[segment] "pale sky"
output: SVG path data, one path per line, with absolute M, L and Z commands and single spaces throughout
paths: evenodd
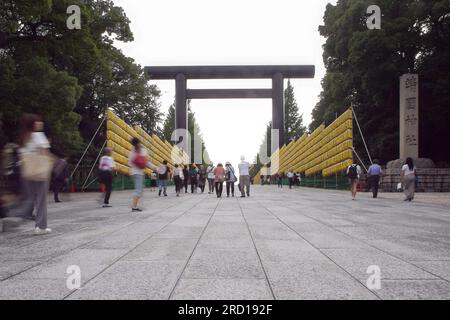
M 123 7 L 131 22 L 131 27 L 135 40 L 131 43 L 116 43 L 126 55 L 135 59 L 140 66 L 211 65 L 270 65 L 311 64 L 316 66 L 316 75 L 314 79 L 292 79 L 296 99 L 306 126 L 311 122 L 311 112 L 318 101 L 318 96 L 321 91 L 321 81 L 325 73 L 322 58 L 324 38 L 320 37 L 318 30 L 319 25 L 323 24 L 323 16 L 327 2 L 335 4 L 337 0 L 230 0 L 224 1 L 210 0 L 114 0 L 115 4 Z M 245 155 L 247 160 L 252 161 L 257 153 L 265 132 L 266 125 L 271 119 L 271 99 L 254 99 L 252 100 L 193 100 L 191 105 L 201 129 L 209 153 L 214 163 L 230 161 L 234 166 L 238 163 L 241 155 Z M 187 88 L 270 88 L 271 80 L 190 80 Z M 175 99 L 175 81 L 152 81 L 162 90 L 161 106 L 164 114 Z

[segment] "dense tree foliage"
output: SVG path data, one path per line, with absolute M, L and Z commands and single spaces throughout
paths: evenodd
M 319 28 L 320 34 L 326 38 L 323 57 L 327 72 L 322 84 L 323 88 L 320 99 L 312 113 L 313 120 L 309 130 L 313 130 L 323 122 L 329 124 L 352 104 L 358 116 L 372 156 L 381 158 L 383 162 L 398 158 L 399 142 L 399 77 L 405 73 L 418 73 L 420 78 L 420 156 L 432 158 L 436 161 L 448 161 L 450 157 L 450 143 L 448 139 L 439 139 L 450 136 L 450 127 L 448 123 L 450 116 L 450 98 L 449 94 L 450 82 L 450 0 L 406 0 L 402 1 L 382 0 L 339 0 L 336 5 L 328 4 L 324 18 L 324 25 Z M 366 25 L 366 8 L 374 4 L 380 6 L 382 14 L 381 29 L 369 30 Z M 363 153 L 363 149 L 359 135 L 355 135 L 356 148 Z
M 295 97 L 294 93 L 294 89 L 289 79 L 284 94 L 284 106 L 285 114 L 284 118 L 285 124 L 285 134 L 284 140 L 285 144 L 289 144 L 290 142 L 295 140 L 302 136 L 305 132 L 306 128 L 303 124 L 303 119 L 302 115 L 299 115 L 299 109 Z
M 191 111 L 190 100 L 188 102 L 188 131 L 190 135 L 191 139 L 190 143 L 191 149 L 191 159 L 194 159 L 194 153 L 196 150 L 191 146 L 202 146 L 202 164 L 209 164 L 211 161 L 209 154 L 206 148 L 205 143 L 202 136 L 200 127 L 195 117 L 195 113 Z M 172 140 L 172 134 L 175 129 L 175 106 L 173 103 L 169 108 L 166 118 L 165 118 L 162 130 L 162 136 L 165 140 L 170 141 Z
M 133 36 L 129 26 L 129 21 L 122 8 L 115 6 L 111 0 L 36 0 L 32 1 L 20 0 L 10 0 L 0 2 L 0 114 L 3 124 L 4 140 L 12 140 L 16 133 L 18 117 L 24 112 L 32 112 L 42 114 L 47 124 L 46 130 L 52 141 L 54 152 L 63 155 L 77 154 L 85 145 L 85 141 L 91 138 L 107 108 L 111 108 L 120 116 L 133 125 L 140 125 L 149 132 L 156 132 L 161 117 L 158 100 L 160 93 L 156 87 L 148 84 L 148 79 L 141 68 L 114 46 L 114 41 L 133 41 Z M 70 30 L 65 23 L 70 15 L 66 12 L 69 5 L 78 5 L 81 9 L 81 29 Z M 99 137 L 99 145 L 104 137 Z

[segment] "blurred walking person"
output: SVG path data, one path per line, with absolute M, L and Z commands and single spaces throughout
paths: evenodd
M 184 181 L 183 169 L 177 164 L 175 164 L 174 175 L 174 179 L 176 195 L 178 198 L 183 187 L 183 179 Z
M 134 190 L 132 204 L 132 212 L 139 212 L 144 211 L 138 207 L 143 194 L 144 180 L 145 175 L 143 170 L 148 167 L 154 170 L 158 169 L 155 165 L 147 161 L 147 150 L 141 144 L 139 138 L 133 138 L 131 142 L 133 149 L 128 158 L 128 162 L 130 169 L 130 175 L 134 182 Z
M 226 187 L 227 197 L 230 197 L 230 189 L 232 197 L 234 197 L 235 196 L 234 191 L 235 187 L 235 183 L 237 180 L 237 179 L 234 168 L 233 167 L 230 162 L 226 162 L 226 168 L 225 172 L 226 178 Z
M 66 184 L 66 179 L 68 178 L 69 174 L 68 164 L 66 158 L 62 158 L 57 160 L 52 173 L 52 186 L 54 195 L 54 199 L 55 203 L 60 203 L 59 194 L 64 188 Z
M 283 188 L 283 175 L 285 174 L 281 173 L 277 173 L 277 180 L 278 188 Z
M 369 168 L 367 173 L 368 175 L 369 188 L 371 189 L 373 194 L 373 198 L 377 198 L 378 194 L 379 185 L 380 179 L 381 173 L 382 175 L 382 170 L 379 164 L 379 160 L 378 159 L 374 159 L 372 164 Z
M 301 185 L 301 174 L 299 171 L 296 175 L 296 183 L 297 187 L 300 187 Z
M 217 198 L 221 198 L 222 197 L 223 187 L 223 183 L 225 180 L 225 170 L 222 163 L 218 163 L 217 167 L 214 169 L 215 183 L 215 187 Z
M 113 177 L 113 173 L 115 169 L 115 163 L 111 155 L 112 152 L 110 148 L 104 148 L 104 154 L 101 158 L 99 164 L 99 175 L 100 181 L 105 187 L 103 206 L 104 209 L 112 206 L 109 203 L 110 198 L 112 191 Z
M 241 156 L 241 161 L 238 166 L 240 175 L 239 179 L 241 195 L 241 198 L 245 198 L 245 194 L 248 197 L 250 197 L 250 181 L 249 170 L 250 164 L 246 161 L 244 156 Z
M 401 170 L 401 180 L 403 187 L 405 197 L 404 201 L 408 201 L 411 202 L 414 198 L 415 193 L 416 175 L 416 169 L 412 158 L 408 157 L 405 162 Z
M 207 173 L 208 185 L 208 190 L 209 190 L 208 194 L 210 194 L 214 193 L 215 182 L 213 181 L 215 180 L 214 171 L 215 168 L 212 162 L 211 162 L 207 169 Z
M 22 208 L 21 216 L 27 218 L 32 217 L 33 209 L 36 208 L 35 234 L 38 235 L 50 233 L 52 231 L 47 225 L 47 196 L 51 171 L 53 166 L 53 161 L 49 152 L 50 144 L 47 138 L 43 132 L 44 124 L 40 116 L 33 114 L 24 114 L 22 117 L 19 138 L 20 153 L 22 158 L 22 164 L 21 169 L 27 197 Z

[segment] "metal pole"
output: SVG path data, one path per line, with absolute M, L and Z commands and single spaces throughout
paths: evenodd
M 87 188 L 93 183 L 97 180 L 97 178 L 93 178 L 95 179 L 89 183 L 86 187 Z
M 356 121 L 361 137 L 367 153 L 371 164 L 373 164 L 373 162 L 370 154 L 363 134 L 360 126 L 355 112 L 353 106 L 351 106 L 351 109 Z
M 363 166 L 366 172 L 368 171 L 367 167 L 365 165 L 354 148 L 352 146 L 352 149 L 355 154 Z
M 95 161 L 91 168 L 91 169 L 81 189 L 81 191 L 84 191 L 85 186 L 92 173 L 97 162 L 100 157 L 100 155 L 101 155 L 106 144 L 107 140 L 106 139 Z
M 72 173 L 70 177 L 72 179 L 73 176 L 77 169 L 87 152 L 99 131 L 101 127 L 106 119 L 106 116 L 104 116 L 104 117 L 96 132 L 95 133 L 92 138 L 84 152 L 82 156 L 79 160 Z

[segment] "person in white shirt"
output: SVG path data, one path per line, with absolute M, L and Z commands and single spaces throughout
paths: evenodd
M 150 162 L 146 161 L 147 155 L 147 150 L 141 146 L 139 139 L 133 138 L 131 142 L 133 146 L 133 150 L 130 154 L 128 159 L 128 163 L 130 168 L 130 174 L 133 178 L 135 189 L 133 194 L 132 207 L 132 212 L 139 212 L 144 211 L 138 207 L 139 202 L 142 197 L 143 192 L 144 176 L 144 169 L 148 167 L 154 170 L 159 170 L 156 166 Z
M 249 170 L 250 164 L 246 161 L 244 156 L 241 156 L 241 161 L 238 165 L 240 177 L 239 176 L 239 181 L 241 194 L 241 198 L 245 198 L 245 196 L 250 197 L 250 181 Z M 246 191 L 245 193 L 244 187 L 246 187 Z
M 416 173 L 416 169 L 412 158 L 408 157 L 406 161 L 401 170 L 401 183 L 402 181 L 405 197 L 404 201 L 409 201 L 411 202 L 414 198 L 415 191 Z
M 349 180 L 351 188 L 352 200 L 356 200 L 357 188 L 362 171 L 360 166 L 354 163 L 347 168 L 347 173 Z
M 294 183 L 294 172 L 293 174 L 292 170 L 288 172 L 287 175 L 289 183 L 289 189 L 292 189 L 292 187 Z
M 174 179 L 176 194 L 176 195 L 178 198 L 183 187 L 183 179 L 184 181 L 183 169 L 177 164 L 175 164 L 174 175 Z
M 111 207 L 109 201 L 112 191 L 113 175 L 113 171 L 115 171 L 115 163 L 111 155 L 112 152 L 110 148 L 104 148 L 104 154 L 101 158 L 99 162 L 99 174 L 100 182 L 105 186 L 105 190 L 103 206 L 104 208 Z
M 170 170 L 168 166 L 168 162 L 167 160 L 163 160 L 163 164 L 158 168 L 158 174 L 159 190 L 159 194 L 157 195 L 161 196 L 162 191 L 165 197 L 167 197 L 167 182 L 169 179 L 170 174 Z
M 208 186 L 209 190 L 208 194 L 214 194 L 215 182 L 214 170 L 215 168 L 212 162 L 211 162 L 209 166 L 207 167 L 206 174 L 207 172 Z

